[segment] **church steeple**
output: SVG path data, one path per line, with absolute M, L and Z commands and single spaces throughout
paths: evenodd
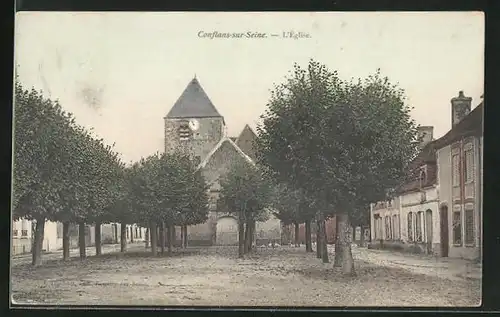
M 192 118 L 215 117 L 222 117 L 217 110 L 205 92 L 198 80 L 195 73 L 194 77 L 184 90 L 167 115 L 166 118 Z

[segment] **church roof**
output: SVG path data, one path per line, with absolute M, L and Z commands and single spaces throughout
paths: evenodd
M 199 164 L 197 169 L 204 168 L 214 154 L 221 148 L 224 143 L 227 143 L 233 147 L 236 151 L 239 154 L 249 163 L 255 166 L 255 162 L 237 146 L 235 142 L 230 139 L 232 138 L 227 137 L 223 137 L 219 142 L 209 153 L 200 164 Z
M 256 159 L 256 152 L 254 144 L 257 138 L 257 136 L 253 130 L 252 130 L 248 124 L 247 124 L 242 131 L 238 137 L 235 142 L 238 147 L 246 154 L 254 160 Z
M 166 118 L 191 118 L 214 117 L 222 117 L 217 110 L 203 89 L 196 77 L 191 80 L 191 81 L 168 113 Z

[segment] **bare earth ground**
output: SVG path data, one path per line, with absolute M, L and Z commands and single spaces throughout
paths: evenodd
M 125 256 L 115 252 L 115 247 L 108 247 L 110 253 L 80 261 L 77 257 L 66 263 L 52 259 L 61 255 L 45 255 L 46 262 L 40 268 L 33 268 L 19 257 L 12 264 L 11 286 L 13 298 L 16 303 L 36 304 L 127 305 L 280 306 L 459 306 L 463 307 L 480 305 L 480 278 L 457 274 L 463 270 L 470 273 L 470 269 L 463 265 L 461 269 L 430 259 L 401 255 L 358 248 L 353 251 L 357 276 L 352 278 L 344 278 L 332 264 L 323 264 L 314 253 L 306 253 L 304 248 L 261 248 L 246 259 L 237 259 L 237 249 L 232 247 L 191 248 L 178 250 L 171 257 L 163 256 L 152 258 L 142 245 L 135 244 Z

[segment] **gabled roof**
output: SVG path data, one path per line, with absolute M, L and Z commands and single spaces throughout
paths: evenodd
M 460 139 L 470 136 L 475 136 L 482 135 L 483 131 L 483 113 L 484 107 L 482 101 L 481 103 L 459 122 L 447 133 L 442 137 L 435 141 L 434 147 L 438 149 L 442 148 Z
M 257 138 L 257 136 L 253 130 L 252 130 L 248 124 L 247 124 L 242 131 L 238 137 L 235 142 L 238 147 L 245 153 L 250 157 L 253 159 L 256 159 L 256 153 L 255 149 L 254 142 Z
M 216 152 L 221 149 L 222 145 L 225 143 L 227 143 L 233 147 L 237 152 L 239 154 L 249 163 L 255 166 L 255 162 L 238 147 L 235 142 L 234 142 L 228 137 L 223 137 L 218 143 L 209 153 L 204 159 L 198 166 L 197 169 L 204 168 L 209 161 Z
M 222 117 L 217 110 L 203 89 L 196 77 L 192 79 L 166 116 L 166 118 L 191 118 L 214 117 Z

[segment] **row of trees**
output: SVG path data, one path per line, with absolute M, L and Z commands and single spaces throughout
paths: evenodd
M 320 229 L 318 248 L 324 261 L 328 261 L 326 249 L 324 218 L 335 216 L 338 225 L 335 264 L 342 267 L 342 271 L 348 275 L 355 274 L 349 236 L 351 224 L 366 222 L 369 203 L 390 198 L 387 189 L 394 188 L 404 179 L 406 167 L 418 152 L 417 125 L 410 116 L 410 108 L 405 102 L 404 92 L 380 75 L 380 71 L 362 81 L 345 81 L 318 62 L 311 60 L 306 70 L 295 64 L 293 72 L 285 82 L 275 87 L 266 112 L 262 117 L 262 124 L 258 127 L 259 137 L 256 143 L 259 163 L 267 173 L 267 177 L 283 187 L 282 204 L 289 207 L 280 209 L 280 217 L 290 222 L 307 221 L 315 217 Z
M 121 222 L 122 252 L 126 247 L 126 224 L 138 223 L 149 228 L 182 226 L 184 232 L 187 225 L 204 222 L 208 214 L 208 201 L 205 182 L 200 173 L 195 171 L 195 164 L 190 157 L 179 154 L 171 155 L 153 155 L 129 167 L 125 166 L 114 149 L 76 123 L 72 115 L 64 111 L 59 103 L 43 97 L 42 93 L 32 89 L 27 91 L 17 80 L 15 85 L 13 178 L 12 207 L 14 220 L 25 218 L 36 223 L 32 253 L 32 265 L 40 265 L 45 221 L 63 222 L 63 259 L 69 259 L 69 232 L 71 222 L 79 224 L 79 237 L 80 257 L 85 258 L 85 224 L 94 224 L 96 228 L 96 255 L 101 254 L 101 223 Z M 152 239 L 153 252 L 156 253 L 156 239 Z M 151 236 L 155 235 L 156 230 L 151 230 Z

